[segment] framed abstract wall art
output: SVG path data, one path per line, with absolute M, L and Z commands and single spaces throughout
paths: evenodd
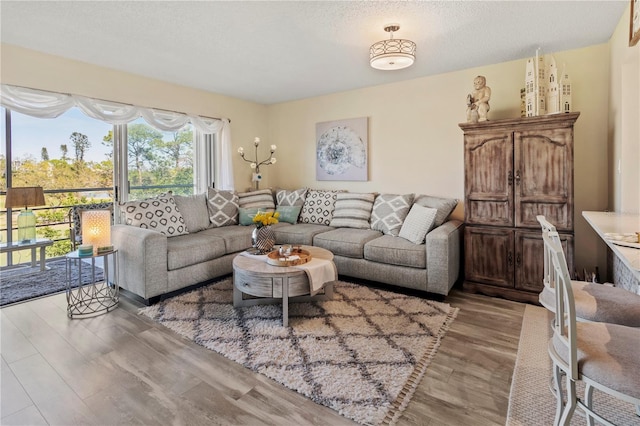
M 316 180 L 355 181 L 368 181 L 368 117 L 358 118 L 316 123 Z
M 631 0 L 630 21 L 629 46 L 635 46 L 640 39 L 640 0 Z

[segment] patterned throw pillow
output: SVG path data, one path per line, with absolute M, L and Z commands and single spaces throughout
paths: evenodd
M 242 193 L 238 193 L 239 200 L 239 204 L 238 202 L 240 208 L 258 208 L 262 211 L 267 211 L 271 212 L 275 210 L 275 206 L 272 191 L 268 189 Z
M 253 219 L 260 209 L 258 208 L 245 208 L 239 207 L 238 209 L 239 221 L 239 225 L 245 226 L 254 225 Z
M 414 194 L 397 195 L 395 194 L 381 194 L 376 197 L 371 216 L 371 229 L 377 230 L 382 232 L 386 235 L 398 236 L 400 230 L 413 202 Z
M 425 207 L 414 203 L 401 228 L 398 236 L 408 240 L 416 244 L 421 244 L 425 242 L 425 238 L 427 234 L 433 227 L 437 212 L 437 209 Z
M 207 197 L 207 204 L 211 222 L 214 227 L 219 227 L 231 225 L 236 225 L 238 222 L 238 194 L 234 191 L 224 190 L 220 190 L 212 188 L 208 188 Z
M 284 190 L 278 190 L 276 193 L 276 198 L 278 206 L 303 206 L 307 193 L 307 188 L 302 188 L 294 191 Z
M 454 210 L 458 203 L 458 199 L 436 197 L 425 195 L 418 195 L 415 200 L 415 203 L 419 204 L 425 207 L 434 208 L 438 210 L 438 212 L 435 219 L 434 226 L 437 227 L 443 224 L 451 213 Z
M 279 222 L 285 222 L 295 224 L 298 222 L 298 219 L 302 206 L 283 206 L 279 205 L 275 211 L 280 214 L 278 218 Z
M 335 227 L 343 227 L 363 229 L 370 229 L 370 222 L 371 212 L 376 194 L 370 193 L 354 193 L 346 192 L 337 194 L 335 206 L 330 226 Z
M 319 224 L 324 225 L 329 225 L 331 221 L 334 209 L 338 191 L 315 190 L 308 190 L 300 215 L 299 221 L 303 223 Z
M 126 202 L 120 205 L 121 217 L 124 224 L 157 231 L 169 237 L 186 234 L 188 233 L 186 225 L 182 215 L 178 209 L 173 196 L 170 194 L 161 194 L 155 197 L 143 200 Z

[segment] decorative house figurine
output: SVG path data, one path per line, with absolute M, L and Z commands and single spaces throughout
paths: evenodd
M 567 113 L 572 112 L 572 87 L 571 80 L 568 74 L 563 69 L 562 77 L 560 81 L 561 92 L 559 98 L 560 107 L 560 111 Z
M 559 86 L 558 71 L 555 60 L 555 58 L 551 55 L 547 66 L 548 70 L 547 91 L 546 95 L 547 97 L 547 114 L 554 114 L 560 112 Z
M 467 122 L 473 122 L 471 123 L 488 121 L 487 115 L 490 108 L 489 106 L 489 102 L 491 95 L 491 89 L 486 86 L 486 78 L 483 76 L 478 76 L 473 80 L 474 87 L 474 91 L 467 96 Z
M 525 116 L 529 117 L 571 111 L 571 82 L 567 73 L 564 70 L 560 79 L 554 56 L 549 55 L 548 59 L 539 55 L 539 49 L 537 49 L 535 58 L 528 59 L 526 64 L 525 81 Z

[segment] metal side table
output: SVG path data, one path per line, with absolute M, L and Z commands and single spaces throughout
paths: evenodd
M 79 256 L 77 250 L 66 255 L 66 269 L 67 287 L 66 291 L 67 303 L 67 315 L 71 318 L 77 317 L 82 318 L 108 312 L 116 307 L 119 301 L 119 287 L 116 281 L 118 275 L 117 250 L 111 251 L 90 256 Z M 102 259 L 103 263 L 104 277 L 100 280 L 96 279 L 96 259 Z M 73 287 L 74 282 L 73 271 L 77 271 L 77 288 Z M 83 270 L 90 269 L 89 277 L 83 280 Z

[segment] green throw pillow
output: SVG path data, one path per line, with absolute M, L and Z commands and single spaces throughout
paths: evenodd
M 298 220 L 298 217 L 303 206 L 277 206 L 276 211 L 280 215 L 278 219 L 281 222 L 287 222 L 292 224 L 296 224 Z
M 243 226 L 248 226 L 253 224 L 253 218 L 257 213 L 260 209 L 258 208 L 238 208 L 239 218 L 239 224 Z

